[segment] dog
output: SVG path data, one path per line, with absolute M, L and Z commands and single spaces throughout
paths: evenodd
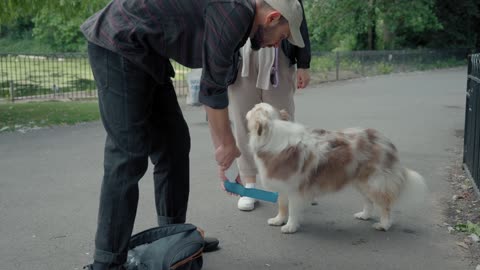
M 378 230 L 386 231 L 392 226 L 391 209 L 402 194 L 412 192 L 412 188 L 425 190 L 426 186 L 423 178 L 420 174 L 401 165 L 396 148 L 392 142 L 376 130 L 368 128 L 352 128 L 336 131 L 329 131 L 321 129 L 311 129 L 301 124 L 289 121 L 289 116 L 284 109 L 280 111 L 267 103 L 258 103 L 245 115 L 249 132 L 249 146 L 253 154 L 262 183 L 266 189 L 279 192 L 278 213 L 274 218 L 268 219 L 268 225 L 281 226 L 282 233 L 294 233 L 299 229 L 303 210 L 309 203 L 322 194 L 338 191 L 350 184 L 363 195 L 364 203 L 362 212 L 354 214 L 355 219 L 366 220 L 371 218 L 374 205 L 380 208 L 380 221 L 372 226 Z

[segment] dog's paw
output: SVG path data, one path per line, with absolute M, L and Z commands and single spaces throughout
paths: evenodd
M 276 216 L 276 217 L 268 219 L 268 224 L 272 226 L 280 226 L 285 224 L 286 222 L 286 218 L 284 217 Z
M 371 218 L 370 215 L 366 214 L 363 210 L 362 212 L 359 212 L 355 214 L 354 215 L 355 218 L 361 220 L 369 220 Z
M 297 223 L 290 222 L 285 225 L 281 227 L 282 234 L 283 233 L 290 234 L 294 233 L 298 230 L 299 226 L 299 224 Z
M 372 227 L 379 231 L 387 231 L 390 227 L 390 225 L 386 225 L 379 222 L 374 224 L 373 225 Z

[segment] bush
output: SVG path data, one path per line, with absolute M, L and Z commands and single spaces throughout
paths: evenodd
M 381 74 L 389 74 L 393 72 L 394 68 L 394 66 L 388 63 L 385 63 L 381 62 L 383 63 L 378 63 L 376 67 L 378 73 Z
M 46 9 L 42 9 L 33 20 L 35 24 L 35 28 L 33 30 L 33 36 L 40 41 L 44 43 L 50 44 L 53 49 L 60 52 L 74 52 L 85 51 L 85 39 L 79 29 L 79 25 L 85 20 L 82 16 L 67 19 L 62 14 L 53 14 Z
M 317 71 L 325 72 L 335 70 L 336 68 L 335 57 L 334 53 L 329 55 L 317 56 L 312 57 L 311 63 L 310 65 L 312 70 Z

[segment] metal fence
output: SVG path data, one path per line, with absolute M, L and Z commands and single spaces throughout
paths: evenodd
M 0 101 L 9 101 L 43 99 L 73 99 L 96 98 L 97 94 L 95 85 L 86 54 L 81 53 L 33 55 L 29 54 L 0 54 Z M 468 49 L 450 49 L 448 50 L 370 51 L 338 52 L 314 52 L 312 58 L 311 67 L 312 83 L 340 80 L 398 72 L 403 72 L 455 66 L 466 65 Z M 189 93 L 185 75 L 191 70 L 176 63 L 172 61 L 176 74 L 174 85 L 179 96 L 185 96 Z
M 25 54 L 0 54 L 0 100 L 8 101 L 31 100 L 72 99 L 79 99 L 96 98 L 97 94 L 96 87 L 86 53 L 50 54 L 39 55 Z M 188 90 L 186 80 L 186 74 L 191 70 L 177 63 L 172 62 L 176 75 L 174 81 L 174 85 L 178 95 L 186 95 Z
M 370 51 L 336 52 L 315 52 L 312 60 L 311 67 L 313 78 L 316 82 L 324 82 L 349 79 L 393 73 L 417 71 L 458 66 L 466 66 L 469 49 L 463 48 L 458 49 L 420 50 Z
M 477 187 L 477 192 L 480 185 L 480 54 L 473 54 L 469 56 L 468 73 L 467 83 L 466 102 L 465 125 L 464 148 L 464 155 L 463 159 L 464 167 L 467 173 L 474 181 Z

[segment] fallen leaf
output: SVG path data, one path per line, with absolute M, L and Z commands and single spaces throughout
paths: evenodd
M 463 242 L 456 242 L 457 245 L 465 249 L 469 249 L 468 245 Z

